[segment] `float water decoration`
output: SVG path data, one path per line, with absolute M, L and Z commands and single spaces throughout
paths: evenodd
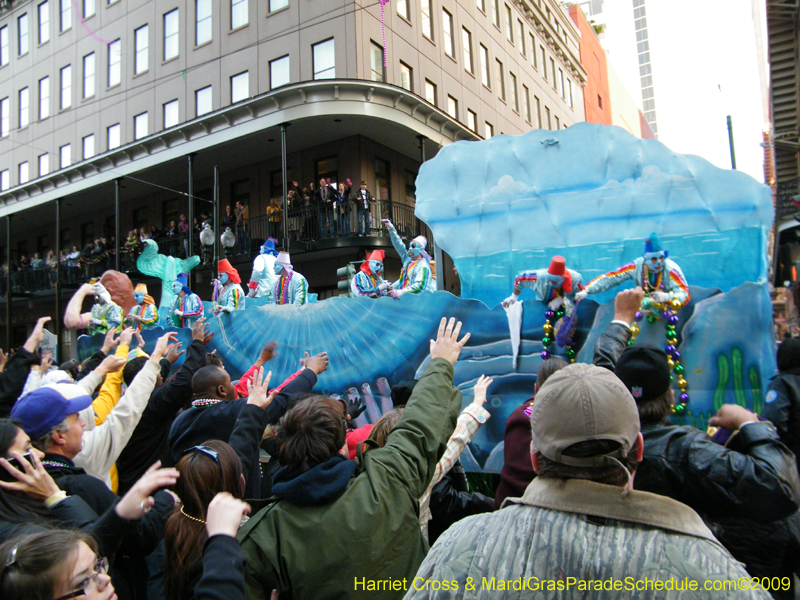
M 766 280 L 766 238 L 774 216 L 769 189 L 743 173 L 718 169 L 700 157 L 675 154 L 658 141 L 637 139 L 620 128 L 581 123 L 557 132 L 537 130 L 521 136 L 497 136 L 482 142 L 459 142 L 446 147 L 422 166 L 417 182 L 416 215 L 430 226 L 436 243 L 454 259 L 461 281 L 462 299 L 440 292 L 389 298 L 335 298 L 299 307 L 250 304 L 245 310 L 207 320 L 215 336 L 208 349 L 218 348 L 234 378 L 248 368 L 267 339 L 279 342 L 279 355 L 269 363 L 275 382 L 293 373 L 303 352 L 329 352 L 331 368 L 319 378 L 318 391 L 342 395 L 367 394 L 369 421 L 390 407 L 384 398 L 389 387 L 420 374 L 428 359 L 428 347 L 442 315 L 458 317 L 472 337 L 455 367 L 455 382 L 464 394 L 464 405 L 472 400 L 472 387 L 481 373 L 495 377 L 486 406 L 493 416 L 480 430 L 461 461 L 468 470 L 498 471 L 502 465 L 502 438 L 505 421 L 514 408 L 531 395 L 541 357 L 546 306 L 524 290 L 518 364 L 514 369 L 508 323 L 500 302 L 510 293 L 517 272 L 548 267 L 552 256 L 560 255 L 588 281 L 642 255 L 645 239 L 655 231 L 688 280 L 691 301 L 678 311 L 677 344 L 692 396 L 685 419 L 704 429 L 707 418 L 724 401 L 759 408 L 765 385 L 775 369 L 770 300 Z M 622 287 L 587 297 L 576 306 L 578 325 L 571 340 L 579 362 L 591 362 L 594 343 L 613 317 L 613 297 Z M 664 325 L 644 320 L 636 342 L 665 346 Z M 143 334 L 150 347 L 161 328 Z M 80 339 L 82 354 L 89 352 L 91 340 Z M 182 329 L 178 335 L 188 344 L 191 332 Z

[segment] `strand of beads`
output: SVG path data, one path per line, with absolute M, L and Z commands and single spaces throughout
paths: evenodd
M 680 301 L 676 299 L 672 299 L 666 306 L 662 313 L 662 315 L 666 323 L 666 333 L 667 343 L 665 350 L 668 356 L 668 362 L 677 377 L 677 385 L 680 391 L 679 402 L 673 406 L 674 413 L 678 415 L 682 415 L 686 413 L 688 403 L 690 398 L 687 392 L 688 384 L 684 376 L 685 368 L 680 363 L 681 354 L 677 349 L 677 334 L 676 327 L 679 322 L 679 318 L 677 312 L 682 306 Z
M 546 322 L 543 328 L 544 335 L 542 342 L 544 348 L 541 354 L 542 359 L 547 361 L 551 356 L 549 349 L 555 338 L 553 321 L 562 318 L 566 312 L 561 308 L 555 311 L 549 309 L 545 312 Z M 566 351 L 567 357 L 570 363 L 575 363 L 576 359 L 576 352 L 571 345 L 572 339 L 571 335 L 567 338 Z

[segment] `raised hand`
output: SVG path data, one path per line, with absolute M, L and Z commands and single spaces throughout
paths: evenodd
M 443 358 L 454 365 L 457 360 L 461 350 L 470 337 L 470 333 L 466 333 L 462 340 L 457 340 L 461 329 L 462 323 L 453 318 L 448 321 L 446 318 L 442 318 L 439 327 L 436 340 L 431 340 L 430 345 L 430 353 L 432 359 L 439 358 Z

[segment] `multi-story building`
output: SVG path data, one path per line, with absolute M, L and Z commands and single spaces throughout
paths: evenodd
M 220 209 L 239 201 L 249 207 L 252 252 L 268 234 L 266 208 L 272 197 L 284 202 L 284 172 L 287 184 L 352 179 L 355 189 L 362 178 L 379 202 L 372 210 L 370 237 L 345 236 L 322 240 L 316 213 L 287 219 L 284 236 L 296 265 L 322 299 L 336 292 L 335 268 L 388 241 L 381 234 L 380 217 L 392 217 L 404 233 L 413 235 L 425 227 L 413 218 L 415 179 L 420 163 L 446 144 L 541 128 L 559 129 L 584 119 L 583 87 L 587 75 L 579 60 L 579 32 L 559 3 L 547 0 L 402 0 L 386 5 L 382 16 L 380 3 L 291 0 L 81 0 L 6 1 L 0 11 L 0 216 L 9 216 L 8 233 L 1 237 L 5 257 L 17 262 L 22 254 L 84 246 L 101 235 L 122 245 L 129 229 L 156 225 L 160 230 L 183 214 L 196 216 L 210 208 L 216 190 Z M 24 304 L 29 310 L 13 311 L 12 322 L 21 329 L 38 313 L 53 313 L 51 300 Z M 236 257 L 244 279 L 248 277 L 251 252 Z M 207 292 L 210 276 L 198 273 L 197 284 Z M 354 213 L 346 233 L 356 233 Z

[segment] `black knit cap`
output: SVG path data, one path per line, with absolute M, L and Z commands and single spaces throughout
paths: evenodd
M 615 373 L 628 389 L 637 403 L 652 400 L 661 396 L 670 388 L 670 369 L 667 354 L 659 348 L 645 345 L 635 345 L 626 349 L 617 361 Z
M 783 341 L 779 346 L 777 352 L 777 363 L 778 369 L 782 372 L 800 368 L 800 339 L 795 338 L 791 338 Z

